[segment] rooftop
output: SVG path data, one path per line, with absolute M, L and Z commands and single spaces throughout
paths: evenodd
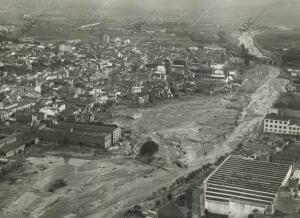
M 88 129 L 80 131 L 76 130 L 75 130 L 72 132 L 67 132 L 67 129 L 55 128 L 45 128 L 41 131 L 47 131 L 57 133 L 63 134 L 67 134 L 67 133 L 71 135 L 87 136 L 94 137 L 105 137 L 110 135 L 108 133 L 100 132 L 95 132 L 91 131 Z
M 103 132 L 107 133 L 108 132 L 110 133 L 115 130 L 118 126 L 114 124 L 110 124 L 96 123 L 98 122 L 92 123 L 88 123 L 70 122 L 60 122 L 56 128 L 69 128 L 77 131 L 81 131 L 98 132 Z
M 268 162 L 248 160 L 238 156 L 231 156 L 223 162 L 212 175 L 208 178 L 207 183 L 206 199 L 210 200 L 223 202 L 236 201 L 247 202 L 252 205 L 256 205 L 267 206 L 272 204 L 278 192 L 290 169 L 291 165 Z
M 300 126 L 300 119 L 296 117 L 290 117 L 284 116 L 280 116 L 274 113 L 269 113 L 271 114 L 267 114 L 265 118 L 265 119 L 269 119 L 283 121 L 291 121 L 290 124 L 291 125 L 295 125 L 295 124 Z

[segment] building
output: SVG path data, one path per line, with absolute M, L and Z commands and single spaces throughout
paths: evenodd
M 179 59 L 175 59 L 172 64 L 171 69 L 171 73 L 185 74 L 186 68 L 186 66 L 187 64 L 185 59 L 181 59 L 177 58 Z
M 27 145 L 37 144 L 37 140 L 35 136 L 29 132 L 23 134 L 20 132 L 17 133 L 9 134 L 1 134 L 0 137 L 0 156 L 10 157 L 23 153 Z
M 110 36 L 105 34 L 102 36 L 102 41 L 105 43 L 109 43 L 110 41 Z
M 266 116 L 264 120 L 264 132 L 267 133 L 279 134 L 290 135 L 300 135 L 300 123 L 298 119 L 294 118 L 283 117 L 276 115 L 278 114 L 271 113 Z
M 121 137 L 121 129 L 118 125 L 114 124 L 105 124 L 98 122 L 91 123 L 87 123 L 67 122 L 60 122 L 58 126 L 66 128 L 73 128 L 74 130 L 83 131 L 87 131 L 85 130 L 101 133 L 109 133 L 111 136 L 111 145 L 114 145 L 119 142 L 119 141 Z
M 14 143 L 17 141 L 17 134 L 10 134 L 12 135 L 6 134 L 2 134 L 1 132 L 0 137 L 0 150 L 3 146 Z
M 297 165 L 299 163 L 300 159 L 300 145 L 299 141 L 294 143 L 287 146 L 281 151 L 271 156 L 271 161 L 274 162 L 280 163 Z
M 222 215 L 226 215 L 230 218 L 247 218 L 254 211 L 258 211 L 261 215 L 268 211 L 274 212 L 274 202 L 277 198 L 279 188 L 286 185 L 292 172 L 292 166 L 287 164 L 274 163 L 261 161 L 247 160 L 239 156 L 230 156 L 224 160 L 204 182 L 204 188 L 205 208 L 208 212 Z
M 240 64 L 244 63 L 244 59 L 239 57 L 230 57 L 229 59 L 229 63 L 234 64 Z
M 16 122 L 28 124 L 32 126 L 35 122 L 36 124 L 38 120 L 37 115 L 31 114 L 32 113 L 20 112 L 16 112 L 14 115 L 14 116 L 16 120 Z
M 66 122 L 65 122 L 62 122 L 57 125 L 54 125 L 47 128 L 42 129 L 39 134 L 41 140 L 46 141 L 50 141 L 60 143 L 72 143 L 77 145 L 79 144 L 91 146 L 94 146 L 105 149 L 118 143 L 121 137 L 121 128 L 118 126 L 113 124 L 91 123 Z
M 7 144 L 4 146 L 0 148 L 0 156 L 10 157 L 23 153 L 25 149 L 25 145 L 24 143 L 14 142 L 15 143 Z
M 74 129 L 62 128 L 57 127 L 55 128 L 51 128 L 47 127 L 42 129 L 39 132 L 39 137 L 41 141 L 53 142 L 59 144 L 67 144 L 83 146 L 88 146 L 97 148 L 106 149 L 110 147 L 111 145 L 111 135 L 108 133 L 102 133 L 90 131 L 89 129 L 83 130 L 82 131 Z

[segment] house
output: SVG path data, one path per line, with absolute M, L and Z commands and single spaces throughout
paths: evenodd
M 14 116 L 16 120 L 16 122 L 30 124 L 31 126 L 35 123 L 36 123 L 38 119 L 37 120 L 37 115 L 34 115 L 30 113 L 20 112 L 16 112 Z
M 0 156 L 10 157 L 23 153 L 25 149 L 25 144 L 20 142 L 16 142 L 18 141 L 8 144 L 5 145 L 0 148 Z
M 239 57 L 230 57 L 229 60 L 230 63 L 233 64 L 240 64 L 244 63 L 244 59 Z
M 19 133 L 5 134 L 1 134 L 0 137 L 0 154 L 1 156 L 10 157 L 23 153 L 25 149 L 26 145 L 32 144 L 36 144 L 37 142 L 37 138 L 33 134 L 29 132 L 25 133 L 17 132 Z
M 131 93 L 134 94 L 143 92 L 142 91 L 142 87 L 140 86 L 136 86 L 132 87 Z
M 8 144 L 11 144 L 16 142 L 17 140 L 17 134 L 10 134 L 12 135 L 6 134 L 0 134 L 0 149 L 4 146 Z
M 12 113 L 8 111 L 0 111 L 0 119 L 3 120 L 9 120 L 11 115 L 12 115 Z

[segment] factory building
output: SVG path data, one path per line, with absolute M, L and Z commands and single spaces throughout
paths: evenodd
M 80 131 L 85 131 L 103 133 L 109 133 L 111 136 L 111 144 L 112 146 L 119 142 L 119 141 L 121 137 L 121 129 L 118 125 L 112 124 L 106 124 L 94 122 L 95 123 L 88 123 L 70 122 L 61 122 L 55 127 L 60 128 L 66 128 L 75 130 Z
M 72 130 L 55 128 L 45 128 L 39 131 L 39 137 L 41 141 L 52 142 L 59 144 L 67 144 L 83 146 L 88 146 L 97 148 L 106 149 L 111 146 L 111 138 L 110 134 L 106 133 L 100 133 L 85 131 Z
M 267 212 L 271 213 L 275 212 L 273 206 L 278 194 L 279 188 L 287 183 L 292 171 L 292 166 L 287 164 L 274 163 L 261 161 L 247 160 L 239 156 L 230 156 L 224 160 L 204 182 L 204 188 L 205 208 L 207 212 L 216 214 L 225 215 L 231 218 L 246 218 L 255 211 L 256 212 L 263 214 Z
M 39 136 L 41 141 L 46 141 L 55 142 L 61 144 L 66 144 L 83 145 L 90 146 L 98 148 L 106 149 L 118 143 L 121 136 L 121 129 L 116 125 L 111 124 L 91 123 L 64 122 L 62 122 L 57 125 L 54 125 L 44 128 L 39 131 Z

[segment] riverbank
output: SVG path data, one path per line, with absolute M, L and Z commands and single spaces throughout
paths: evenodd
M 248 32 L 243 32 L 238 39 L 239 39 L 239 45 L 243 45 L 242 44 L 246 47 L 245 48 L 249 50 L 249 54 L 254 56 L 258 58 L 265 58 L 266 56 L 256 47 L 255 42 L 255 35 L 259 34 L 258 33 L 257 31 L 246 31 Z

